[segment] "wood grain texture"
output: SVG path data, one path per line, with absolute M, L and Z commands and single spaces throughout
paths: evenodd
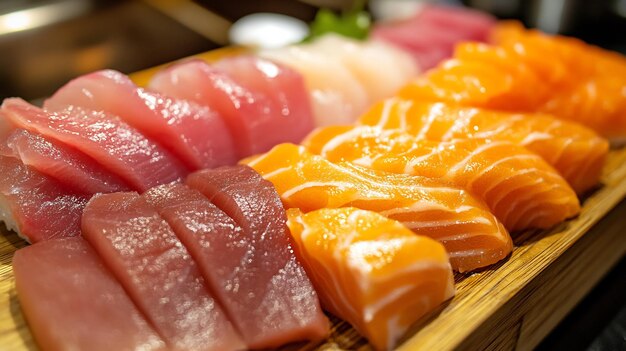
M 581 215 L 549 231 L 530 231 L 514 235 L 515 248 L 511 256 L 502 263 L 478 273 L 456 276 L 457 296 L 417 323 L 406 336 L 398 350 L 529 350 L 536 346 L 626 252 L 626 201 L 622 201 L 626 195 L 626 149 L 610 152 L 602 180 L 604 185 L 585 199 Z M 11 261 L 14 252 L 26 244 L 15 235 L 0 226 L 0 348 L 8 350 L 33 350 L 37 349 L 20 309 L 15 292 Z M 283 350 L 371 350 L 370 346 L 347 323 L 331 317 L 333 324 L 332 336 L 322 344 L 297 344 L 285 346 Z M 198 56 L 209 61 L 240 51 L 235 49 L 227 49 Z M 141 85 L 146 83 L 155 70 L 137 73 L 132 78 Z

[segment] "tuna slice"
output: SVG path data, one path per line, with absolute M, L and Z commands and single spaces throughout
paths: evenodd
M 80 236 L 80 216 L 89 196 L 71 191 L 52 179 L 26 166 L 14 157 L 0 156 L 0 217 L 0 221 L 4 221 L 8 229 L 13 230 L 28 241 L 33 243 L 59 237 Z
M 232 77 L 223 70 L 200 61 L 190 61 L 175 65 L 156 74 L 149 87 L 167 95 L 190 100 L 205 106 L 210 106 L 222 114 L 235 141 L 238 156 L 242 157 L 265 151 L 277 144 L 287 140 L 299 142 L 313 126 L 311 114 L 304 86 L 300 78 L 292 71 L 269 62 L 251 59 L 237 59 L 228 70 L 242 70 L 247 78 L 238 80 L 243 73 L 236 74 L 237 78 Z M 230 63 L 222 63 L 221 66 L 228 67 Z
M 75 107 L 70 107 L 62 111 L 50 113 L 36 107 L 18 98 L 11 98 L 4 101 L 1 109 L 2 115 L 19 128 L 38 133 L 46 137 L 75 148 L 100 162 L 106 169 L 119 176 L 136 190 L 144 191 L 153 186 L 179 179 L 186 175 L 187 171 L 185 167 L 166 150 L 151 141 L 114 115 Z
M 104 193 L 131 190 L 121 179 L 107 171 L 93 159 L 77 150 L 40 135 L 21 129 L 17 129 L 7 138 L 7 145 L 16 157 L 19 157 L 24 164 L 35 169 L 40 172 L 53 178 L 65 185 L 87 194 Z
M 92 248 L 81 237 L 47 241 L 17 251 L 13 259 L 13 267 L 20 304 L 38 344 L 42 350 L 160 350 L 165 348 L 163 342 L 148 324 L 126 294 L 121 286 L 104 266 Z
M 420 12 L 411 18 L 400 22 L 379 23 L 372 29 L 372 37 L 398 46 L 413 54 L 423 69 L 428 69 L 433 67 L 443 60 L 451 56 L 455 45 L 463 41 L 486 41 L 496 23 L 494 18 L 481 12 L 462 8 L 441 6 L 425 6 Z
M 69 106 L 76 106 L 92 110 L 103 111 L 116 115 L 148 137 L 164 146 L 181 159 L 191 169 L 209 168 L 236 163 L 233 141 L 221 116 L 208 106 L 202 106 L 183 100 L 174 99 L 146 91 L 138 87 L 124 74 L 111 70 L 105 70 L 92 73 L 72 80 L 45 102 L 44 108 L 49 111 L 62 111 Z
M 229 249 L 239 253 L 239 264 L 244 270 L 232 279 L 235 284 L 233 296 L 237 295 L 240 305 L 236 307 L 239 311 L 245 311 L 245 315 L 239 318 L 239 325 L 251 348 L 265 348 L 278 346 L 287 342 L 304 339 L 320 339 L 328 334 L 328 322 L 321 310 L 317 296 L 305 272 L 293 254 L 291 242 L 286 227 L 286 215 L 277 193 L 272 185 L 247 166 L 236 166 L 201 171 L 191 174 L 187 179 L 187 185 L 200 191 L 243 228 L 243 239 L 237 242 L 244 248 Z
M 271 115 L 266 126 L 265 134 L 272 146 L 282 142 L 287 139 L 298 142 L 314 128 L 314 123 L 312 107 L 303 77 L 300 73 L 285 66 L 263 59 L 250 56 L 239 56 L 222 60 L 216 63 L 215 67 L 222 70 L 236 82 L 253 92 L 257 94 L 264 94 L 267 100 L 267 105 L 270 109 Z M 266 146 L 265 151 L 270 148 Z
M 94 196 L 85 209 L 82 220 L 83 235 L 92 245 L 143 313 L 170 347 L 176 350 L 231 350 L 244 348 L 242 343 L 224 313 L 208 291 L 196 265 L 169 226 L 147 202 L 137 194 L 128 192 Z

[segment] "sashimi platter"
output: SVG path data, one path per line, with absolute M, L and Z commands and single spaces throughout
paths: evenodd
M 626 57 L 568 37 L 550 35 L 468 9 L 428 6 L 409 19 L 374 24 L 366 40 L 328 34 L 290 46 L 268 49 L 223 49 L 129 76 L 111 69 L 74 78 L 38 106 L 17 97 L 4 99 L 0 111 L 0 288 L 0 350 L 246 350 L 250 349 L 371 350 L 532 349 L 626 252 L 619 211 L 626 191 Z

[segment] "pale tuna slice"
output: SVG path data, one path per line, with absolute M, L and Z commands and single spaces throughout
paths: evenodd
M 209 168 L 236 163 L 233 141 L 221 116 L 209 106 L 202 106 L 184 100 L 174 99 L 139 88 L 124 74 L 111 70 L 103 70 L 79 77 L 69 82 L 44 103 L 44 108 L 49 111 L 63 111 L 69 106 L 77 106 L 96 111 L 104 111 L 118 116 L 127 123 L 154 141 L 161 144 L 181 159 L 191 169 Z
M 38 108 L 18 98 L 12 98 L 4 100 L 1 110 L 4 117 L 17 127 L 41 134 L 46 137 L 75 148 L 98 161 L 104 168 L 120 177 L 136 190 L 144 191 L 153 186 L 173 181 L 184 177 L 187 173 L 187 169 L 172 155 L 166 150 L 151 141 L 114 115 L 75 107 L 71 107 L 62 111 L 51 113 Z
M 360 41 L 333 34 L 327 34 L 311 43 L 310 47 L 327 56 L 335 59 L 349 70 L 367 92 L 370 103 L 392 96 L 398 90 L 417 75 L 419 70 L 411 56 L 403 51 L 381 41 Z
M 170 347 L 176 350 L 236 350 L 245 348 L 219 305 L 209 293 L 196 265 L 170 227 L 146 201 L 136 193 L 127 192 L 101 195 L 95 195 L 85 208 L 82 219 L 83 235 L 95 249 L 138 307 Z
M 236 82 L 253 92 L 265 95 L 272 115 L 265 126 L 266 137 L 273 146 L 285 140 L 289 140 L 296 143 L 301 141 L 314 127 L 313 111 L 303 77 L 298 72 L 280 64 L 253 56 L 238 56 L 224 59 L 216 63 L 215 67 L 221 69 Z
M 235 282 L 240 281 L 233 289 L 246 289 L 238 293 L 241 306 L 247 306 L 246 319 L 241 317 L 248 343 L 251 348 L 264 348 L 275 347 L 288 342 L 306 339 L 318 340 L 326 336 L 329 331 L 328 321 L 321 310 L 317 296 L 304 270 L 294 255 L 290 238 L 286 226 L 286 215 L 277 193 L 272 185 L 247 166 L 234 166 L 196 172 L 187 177 L 187 185 L 200 191 L 243 228 L 244 240 L 236 241 L 246 249 L 238 249 L 246 254 L 238 257 L 245 270 Z
M 13 258 L 13 269 L 19 301 L 38 346 L 43 350 L 147 350 L 165 350 L 165 344 L 149 325 L 126 294 L 121 286 L 104 266 L 92 248 L 81 238 L 76 237 L 49 241 L 36 244 L 17 251 Z
M 0 221 L 4 221 L 7 228 L 14 231 L 31 243 L 48 240 L 54 238 L 67 237 L 80 235 L 80 215 L 90 195 L 77 193 L 64 187 L 54 180 L 26 166 L 15 157 L 0 156 L 0 217 Z
M 193 60 L 174 65 L 158 73 L 150 83 L 150 88 L 164 94 L 178 98 L 187 99 L 205 106 L 210 106 L 216 110 L 223 116 L 235 142 L 238 158 L 265 151 L 283 140 L 300 140 L 304 135 L 309 124 L 298 119 L 302 117 L 293 115 L 291 110 L 287 111 L 282 108 L 280 103 L 274 102 L 272 96 L 278 96 L 276 92 L 261 91 L 254 89 L 248 89 L 247 85 L 254 80 L 250 78 L 242 84 L 222 70 L 198 60 Z M 268 79 L 269 75 L 258 68 L 250 67 L 247 72 L 256 74 L 259 80 Z M 274 88 L 286 89 L 280 85 L 268 82 L 260 85 L 266 84 Z M 277 71 L 276 81 L 284 79 Z M 289 89 L 301 89 L 301 86 L 293 85 Z
M 268 50 L 257 53 L 262 57 L 284 64 L 298 71 L 304 76 L 306 84 L 311 96 L 316 126 L 322 126 L 340 124 L 351 124 L 363 112 L 371 102 L 367 93 L 361 84 L 347 68 L 340 62 L 319 52 L 315 49 L 302 45 Z
M 97 162 L 80 151 L 40 135 L 21 129 L 17 129 L 7 138 L 7 145 L 24 164 L 35 169 L 40 172 L 53 178 L 67 186 L 87 194 L 104 193 L 130 190 L 129 186 L 116 176 L 105 170 Z

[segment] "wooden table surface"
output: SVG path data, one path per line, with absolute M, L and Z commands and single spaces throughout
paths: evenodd
M 514 235 L 515 249 L 508 259 L 482 272 L 456 276 L 456 296 L 433 313 L 417 323 L 405 337 L 398 350 L 450 350 L 454 349 L 477 350 L 532 350 L 589 291 L 626 253 L 626 201 L 622 201 L 626 195 L 626 149 L 611 151 L 605 168 L 601 187 L 584 200 L 581 215 L 549 231 L 529 231 Z M 36 346 L 21 312 L 15 290 L 11 264 L 14 251 L 25 246 L 25 242 L 1 226 L 0 231 L 0 350 L 35 350 Z M 333 319 L 333 333 L 326 342 L 319 344 L 300 344 L 287 346 L 283 349 L 358 350 L 371 349 L 346 322 Z M 132 78 L 140 83 L 146 80 L 153 71 L 139 73 Z M 224 54 L 200 55 L 204 59 L 211 60 Z

